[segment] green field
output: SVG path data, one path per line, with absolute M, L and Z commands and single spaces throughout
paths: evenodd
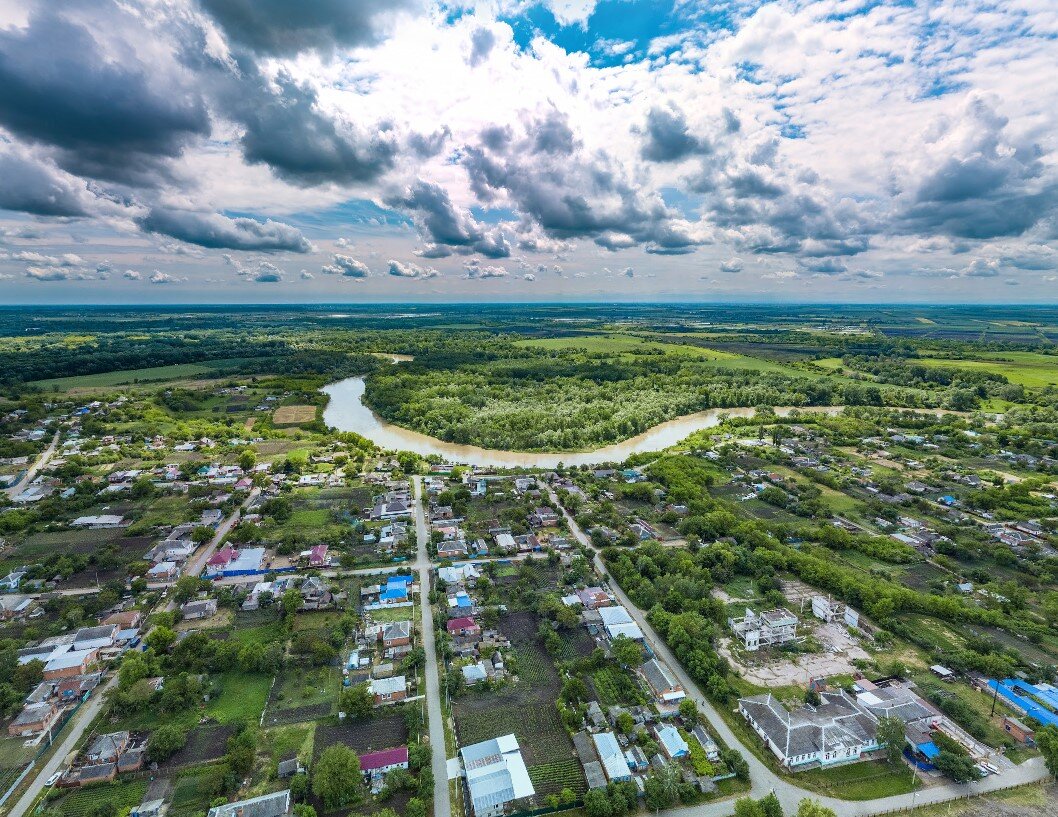
M 103 388 L 140 382 L 159 382 L 212 375 L 239 362 L 235 360 L 218 360 L 201 363 L 175 364 L 171 365 L 130 370 L 114 371 L 88 375 L 57 378 L 34 381 L 30 385 L 46 390 L 62 391 L 76 389 Z
M 908 359 L 907 364 L 938 368 L 957 368 L 985 372 L 1004 376 L 1012 383 L 1034 388 L 1040 388 L 1050 385 L 1058 385 L 1058 356 L 1029 352 L 983 352 L 973 358 L 926 357 Z M 844 367 L 841 358 L 832 357 L 811 361 L 814 366 L 834 372 Z
M 669 354 L 685 355 L 710 360 L 736 359 L 742 356 L 696 346 L 659 342 L 623 334 L 588 334 L 580 336 L 548 338 L 518 341 L 515 345 L 530 348 L 567 350 L 576 349 L 591 354 L 624 355 L 651 352 L 663 352 Z
M 110 801 L 115 807 L 118 814 L 141 803 L 148 787 L 144 779 L 125 782 L 118 781 L 91 786 L 75 790 L 55 801 L 52 807 L 56 808 L 67 817 L 82 817 L 101 804 Z
M 1004 352 L 998 353 L 984 352 L 972 359 L 924 358 L 915 359 L 915 363 L 935 367 L 955 367 L 1003 375 L 1011 382 L 1029 387 L 1042 387 L 1058 384 L 1058 356 L 1048 355 L 1031 352 Z

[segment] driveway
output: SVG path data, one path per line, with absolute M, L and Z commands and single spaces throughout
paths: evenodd
M 61 429 L 56 431 L 50 443 L 18 482 L 5 490 L 9 497 L 13 498 L 23 491 L 29 485 L 39 472 L 48 462 L 54 454 L 61 433 Z
M 798 803 L 805 798 L 815 799 L 834 810 L 838 817 L 867 817 L 895 810 L 940 803 L 1043 780 L 1049 775 L 1041 758 L 1034 758 L 1001 775 L 993 775 L 971 784 L 950 783 L 931 787 L 917 792 L 867 801 L 848 801 L 822 796 L 801 788 L 780 777 L 745 747 L 720 716 L 713 704 L 706 698 L 650 624 L 641 610 L 633 604 L 616 582 L 612 580 L 608 582 L 614 594 L 643 632 L 651 648 L 668 665 L 711 726 L 728 746 L 739 750 L 749 764 L 753 798 L 761 798 L 774 790 L 787 814 L 796 814 Z M 729 801 L 671 810 L 694 817 L 719 817 L 733 813 L 733 803 Z M 575 519 L 563 507 L 562 512 L 575 538 L 592 552 L 596 569 L 603 578 L 608 576 L 601 557 Z M 546 488 L 555 507 L 562 507 L 552 487 Z

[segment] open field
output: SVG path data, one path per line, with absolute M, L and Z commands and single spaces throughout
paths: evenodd
M 226 359 L 197 363 L 177 364 L 155 367 L 49 379 L 34 381 L 31 385 L 47 390 L 65 391 L 103 388 L 141 383 L 156 383 L 204 376 L 217 375 L 220 371 L 235 367 L 240 361 L 236 359 Z
M 1034 388 L 1058 384 L 1058 356 L 1029 352 L 982 352 L 972 358 L 957 358 L 924 356 L 907 359 L 907 365 L 917 365 L 936 368 L 957 368 L 985 372 L 1004 376 L 1012 383 Z M 813 366 L 833 371 L 843 369 L 842 359 L 834 357 L 812 361 Z
M 311 422 L 315 419 L 317 407 L 313 405 L 291 405 L 287 406 L 282 406 L 276 409 L 273 414 L 273 423 L 278 426 L 283 425 L 296 425 Z

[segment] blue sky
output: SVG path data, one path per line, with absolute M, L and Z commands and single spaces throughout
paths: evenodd
M 0 298 L 16 303 L 259 302 L 438 300 L 672 300 L 1052 302 L 1058 300 L 1058 80 L 1058 16 L 1045 0 L 914 2 L 698 2 L 694 0 L 498 0 L 437 3 L 425 0 L 166 0 L 0 0 Z

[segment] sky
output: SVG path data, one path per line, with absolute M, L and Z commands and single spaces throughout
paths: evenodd
M 409 301 L 771 301 L 1058 303 L 1058 5 L 1052 0 L 935 0 L 931 2 L 692 0 L 298 0 L 0 0 L 0 303 L 261 303 Z

